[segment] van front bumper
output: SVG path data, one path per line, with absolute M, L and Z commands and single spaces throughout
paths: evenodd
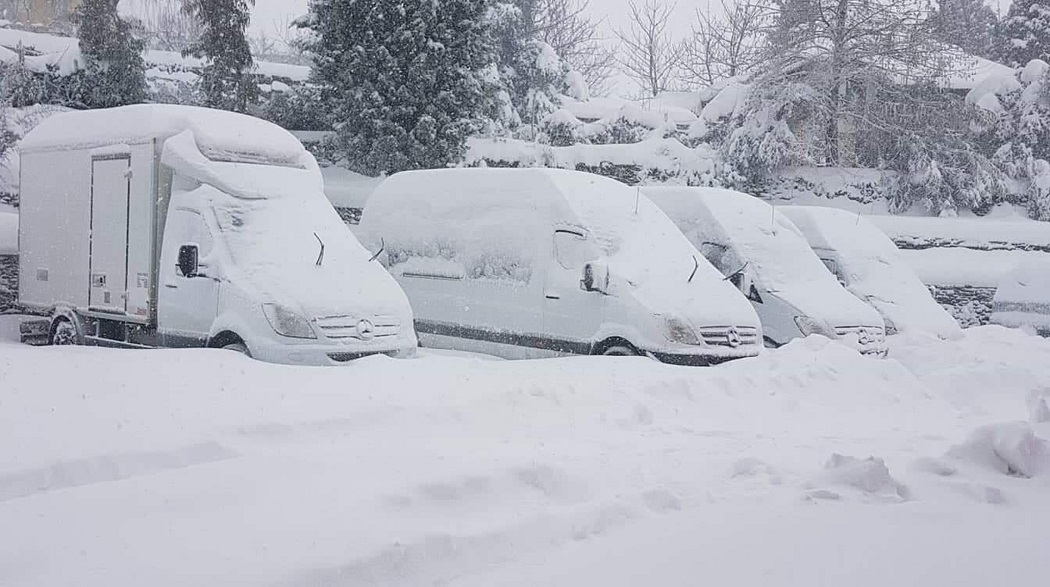
M 414 340 L 398 340 L 397 344 L 371 345 L 347 345 L 316 343 L 296 344 L 285 344 L 269 341 L 249 345 L 249 351 L 254 359 L 281 364 L 311 366 L 335 366 L 351 364 L 355 359 L 376 355 L 385 355 L 399 358 L 411 356 L 418 346 Z
M 720 349 L 713 352 L 693 352 L 687 353 L 672 351 L 651 351 L 647 353 L 661 362 L 674 365 L 691 366 L 711 366 L 737 359 L 755 357 L 761 352 L 761 347 L 756 344 L 731 350 Z

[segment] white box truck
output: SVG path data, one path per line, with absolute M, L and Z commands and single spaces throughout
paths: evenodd
M 866 355 L 884 356 L 887 351 L 883 319 L 877 312 L 843 288 L 815 254 L 797 227 L 777 209 L 757 198 L 744 193 L 724 189 L 691 187 L 651 187 L 642 189 L 675 223 L 704 256 L 748 297 L 761 319 L 768 346 L 777 347 L 797 338 L 817 334 L 841 341 Z
M 27 134 L 21 144 L 20 273 L 19 303 L 47 317 L 22 323 L 22 340 L 32 344 L 90 344 L 125 347 L 212 347 L 233 349 L 270 362 L 319 365 L 338 364 L 366 355 L 408 353 L 417 345 L 410 306 L 399 286 L 350 233 L 326 199 L 317 162 L 290 133 L 270 123 L 244 115 L 185 106 L 141 105 L 118 108 L 66 113 L 52 117 Z
M 608 178 L 574 171 L 543 169 L 445 169 L 394 174 L 380 185 L 366 204 L 359 232 L 366 244 L 386 247 L 385 263 L 410 297 L 422 346 L 481 352 L 509 358 L 533 358 L 571 354 L 646 355 L 674 364 L 710 364 L 760 353 L 762 337 L 758 318 L 746 299 L 718 274 L 661 211 L 636 190 Z

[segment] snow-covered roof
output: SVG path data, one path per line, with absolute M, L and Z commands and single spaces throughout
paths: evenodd
M 696 114 L 688 108 L 665 102 L 658 98 L 636 101 L 610 97 L 596 97 L 582 102 L 567 97 L 562 99 L 561 107 L 580 120 L 586 122 L 624 118 L 632 122 L 653 128 L 661 126 L 668 122 L 675 124 L 689 124 L 696 119 Z
M 189 106 L 160 104 L 143 104 L 115 108 L 67 112 L 50 117 L 27 134 L 20 144 L 20 151 L 25 152 L 94 148 L 118 144 L 134 144 L 147 142 L 155 138 L 165 139 L 187 130 L 192 131 L 198 147 L 205 156 L 219 160 L 254 161 L 292 165 L 297 164 L 306 152 L 304 147 L 291 133 L 272 123 L 243 114 Z
M 994 299 L 992 322 L 1008 326 L 1028 326 L 1042 330 L 1050 330 L 1050 254 L 1045 259 L 1041 258 L 1028 259 L 1022 263 L 999 283 Z
M 17 50 L 20 45 L 27 49 L 26 64 L 31 71 L 45 72 L 48 66 L 57 67 L 60 74 L 67 75 L 76 70 L 82 59 L 78 38 L 0 27 L 0 62 L 13 63 L 18 59 Z M 179 67 L 189 69 L 198 69 L 204 65 L 203 60 L 193 57 L 185 57 L 179 52 L 155 50 L 148 50 L 143 53 L 144 60 L 154 76 L 171 79 L 173 74 L 167 72 L 160 76 L 157 67 Z M 256 61 L 254 72 L 264 76 L 284 78 L 296 82 L 304 82 L 309 78 L 310 68 L 306 66 L 260 61 Z
M 321 173 L 323 178 L 325 194 L 335 207 L 344 208 L 364 208 L 368 199 L 385 178 L 381 177 L 369 177 L 337 166 L 321 167 Z
M 919 330 L 946 337 L 958 333 L 959 326 L 932 297 L 918 276 L 901 260 L 896 247 L 884 233 L 859 215 L 834 208 L 810 206 L 785 206 L 778 209 L 796 225 L 814 249 L 831 253 L 839 268 L 848 290 L 874 307 L 900 331 Z
M 379 186 L 364 211 L 359 232 L 373 249 L 384 239 L 390 251 L 411 251 L 410 256 L 463 263 L 467 275 L 474 275 L 477 268 L 499 267 L 497 274 L 514 274 L 519 281 L 527 281 L 534 271 L 530 264 L 544 249 L 556 228 L 563 227 L 584 231 L 619 283 L 656 311 L 688 312 L 697 325 L 721 324 L 758 325 L 756 316 L 747 301 L 708 264 L 661 210 L 638 191 L 616 181 L 593 174 L 557 169 L 484 169 L 472 168 L 407 172 L 393 175 Z M 688 279 L 695 266 L 695 280 Z

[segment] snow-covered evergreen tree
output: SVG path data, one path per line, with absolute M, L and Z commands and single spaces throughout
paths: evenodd
M 499 87 L 494 118 L 501 127 L 512 130 L 523 124 L 532 131 L 559 107 L 560 96 L 567 95 L 580 99 L 588 99 L 588 89 L 582 76 L 572 70 L 566 61 L 557 55 L 552 47 L 538 38 L 539 31 L 536 26 L 536 0 L 494 0 L 486 15 L 486 23 L 496 41 L 496 67 Z
M 1026 205 L 1032 218 L 1050 221 L 1050 65 L 1041 60 L 1032 60 L 1013 76 L 1003 79 L 990 79 L 970 92 L 966 100 L 988 111 L 990 122 L 982 126 L 981 144 L 987 152 L 993 153 L 993 160 L 1013 182 L 1015 203 Z
M 200 73 L 200 87 L 204 105 L 215 108 L 244 112 L 257 95 L 258 89 L 251 75 L 254 63 L 245 33 L 250 20 L 250 6 L 254 4 L 254 0 L 185 0 L 185 10 L 197 18 L 202 26 L 199 39 L 184 51 L 184 55 L 205 59 L 205 64 Z
M 495 61 L 495 47 L 485 21 L 490 0 L 311 0 L 308 14 L 298 24 L 312 31 L 307 48 L 314 57 L 312 80 L 319 86 L 336 130 L 335 146 L 353 170 L 372 175 L 419 168 L 443 167 L 462 160 L 468 135 L 478 129 L 490 110 L 493 91 L 485 72 Z
M 1001 57 L 1004 62 L 1015 67 L 1023 66 L 1034 58 L 1050 62 L 1050 0 L 1013 0 L 1002 25 L 1001 42 Z
M 981 0 L 940 0 L 932 17 L 934 28 L 934 33 L 939 40 L 960 48 L 972 55 L 988 58 L 994 58 L 994 34 L 999 22 L 995 12 Z
M 76 25 L 80 48 L 84 58 L 84 73 L 80 88 L 83 105 L 89 108 L 104 108 L 139 103 L 145 100 L 146 94 L 145 66 L 142 55 L 145 43 L 135 36 L 130 22 L 119 16 L 117 8 L 118 0 L 85 0 L 73 11 L 73 21 Z

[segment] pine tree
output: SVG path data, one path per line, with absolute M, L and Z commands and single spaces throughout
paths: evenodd
M 259 91 L 251 74 L 254 63 L 245 33 L 250 20 L 250 6 L 254 5 L 254 0 L 185 0 L 184 10 L 198 19 L 201 25 L 200 38 L 182 53 L 186 56 L 202 57 L 206 62 L 200 73 L 200 88 L 203 95 L 203 104 L 209 107 L 240 112 L 246 111 L 248 104 L 253 103 Z
M 297 24 L 312 31 L 308 49 L 313 55 L 312 81 L 322 87 L 323 97 L 336 129 L 334 145 L 353 170 L 372 175 L 419 168 L 443 167 L 463 159 L 467 135 L 478 128 L 491 103 L 492 93 L 484 71 L 495 60 L 493 42 L 484 21 L 490 0 L 311 0 L 308 15 Z
M 104 108 L 144 102 L 146 95 L 145 66 L 142 55 L 145 44 L 133 34 L 131 23 L 120 17 L 117 10 L 118 0 L 86 0 L 74 10 L 73 20 L 76 25 L 80 48 L 84 58 L 84 75 L 81 87 L 81 100 L 87 108 Z
M 585 100 L 587 92 L 585 87 L 581 90 L 570 87 L 571 68 L 548 44 L 538 39 L 539 31 L 536 25 L 537 0 L 495 0 L 487 13 L 486 22 L 496 42 L 496 64 L 499 76 L 499 86 L 509 103 L 497 117 L 499 123 L 513 129 L 523 122 L 533 128 L 558 108 L 560 95 L 573 94 Z M 579 85 L 587 85 L 581 81 Z M 509 110 L 509 120 L 506 114 Z
M 993 36 L 998 23 L 995 12 L 980 0 L 939 0 L 937 9 L 931 17 L 934 23 L 934 33 L 939 40 L 960 48 L 972 55 L 988 58 L 992 58 L 994 53 Z
M 1015 67 L 1023 66 L 1033 59 L 1039 59 L 1050 62 L 1050 0 L 1014 0 L 1009 9 L 1003 23 L 1001 57 L 1004 62 Z

